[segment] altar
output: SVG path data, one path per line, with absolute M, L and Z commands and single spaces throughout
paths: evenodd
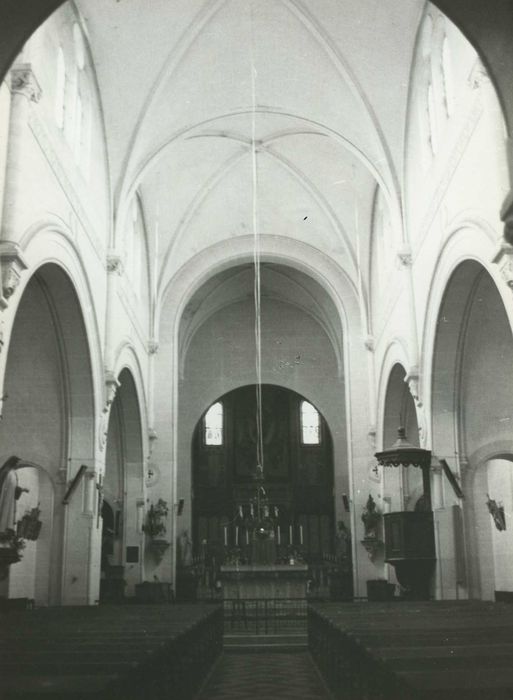
M 227 600 L 236 599 L 306 598 L 308 571 L 307 564 L 296 564 L 245 564 L 225 565 L 220 567 L 220 580 L 222 584 L 223 598 Z

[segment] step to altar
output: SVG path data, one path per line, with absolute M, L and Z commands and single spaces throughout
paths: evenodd
M 225 633 L 223 644 L 224 652 L 245 653 L 272 652 L 282 652 L 286 653 L 297 652 L 304 652 L 308 646 L 308 639 L 306 633 L 285 634 L 256 634 L 234 633 Z

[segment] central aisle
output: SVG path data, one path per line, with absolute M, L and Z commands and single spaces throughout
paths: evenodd
M 320 678 L 308 653 L 273 653 L 224 653 L 197 700 L 328 700 L 332 697 Z

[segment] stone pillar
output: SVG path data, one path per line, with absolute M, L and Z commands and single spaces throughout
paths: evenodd
M 113 309 L 116 301 L 117 291 L 117 278 L 123 274 L 123 264 L 120 256 L 111 252 L 107 256 L 107 295 L 105 321 L 105 372 L 112 372 L 114 359 L 113 354 L 114 350 L 113 345 L 113 337 L 114 333 L 113 322 Z
M 41 97 L 41 89 L 30 64 L 26 63 L 16 65 L 11 69 L 10 76 L 11 102 L 8 144 L 6 163 L 6 174 L 2 216 L 1 237 L 2 241 L 10 241 L 14 243 L 18 241 L 22 233 L 17 225 L 17 214 L 23 204 L 23 181 L 24 169 L 28 167 L 27 159 L 25 155 L 28 141 L 30 137 L 29 120 L 31 102 L 38 103 Z
M 32 102 L 37 103 L 41 97 L 41 89 L 29 63 L 15 65 L 10 71 L 10 82 L 11 98 L 5 180 L 0 237 L 0 310 L 5 308 L 19 283 L 21 272 L 28 268 L 19 248 L 18 242 L 23 232 L 18 221 L 18 214 L 23 204 L 23 171 L 27 166 L 27 159 L 25 153 L 30 136 L 28 122 Z
M 89 466 L 65 507 L 65 516 L 61 605 L 91 605 L 98 602 L 99 594 L 101 539 L 101 528 L 100 513 L 102 497 L 100 465 Z M 68 485 L 72 482 L 80 467 L 77 463 L 69 474 Z

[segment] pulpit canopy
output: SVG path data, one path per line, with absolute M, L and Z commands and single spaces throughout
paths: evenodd
M 407 439 L 404 427 L 398 427 L 398 437 L 395 443 L 389 448 L 375 454 L 378 464 L 385 467 L 411 466 L 418 467 L 422 469 L 429 469 L 431 464 L 431 451 L 412 445 Z

